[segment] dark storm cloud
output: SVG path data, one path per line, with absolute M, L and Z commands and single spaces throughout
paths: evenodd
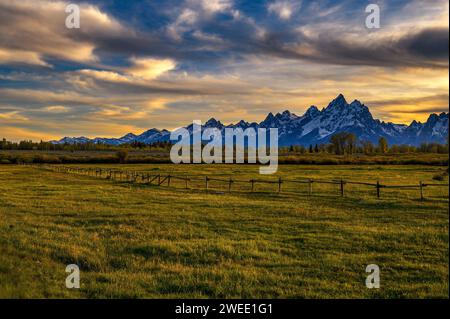
M 233 25 L 214 34 L 222 40 L 219 48 L 218 43 L 212 43 L 187 38 L 181 43 L 176 43 L 172 40 L 164 38 L 160 35 L 137 35 L 133 37 L 105 37 L 88 39 L 96 43 L 97 51 L 124 54 L 152 55 L 158 57 L 170 57 L 187 63 L 200 61 L 214 63 L 219 63 L 230 58 L 242 58 L 248 55 L 270 56 L 279 58 L 311 61 L 322 64 L 400 67 L 448 68 L 449 48 L 449 29 L 441 28 L 424 29 L 412 34 L 408 34 L 396 39 L 391 37 L 369 40 L 354 40 L 342 39 L 340 34 L 319 34 L 313 38 L 300 33 L 287 30 L 275 31 L 267 30 L 263 37 L 256 37 L 253 26 Z
M 346 65 L 358 65 L 392 67 L 413 67 L 436 68 L 448 68 L 448 44 L 449 38 L 448 29 L 438 28 L 422 30 L 414 34 L 404 36 L 398 39 L 386 38 L 374 40 L 370 42 L 364 42 L 344 40 L 340 40 L 338 36 L 328 35 L 320 35 L 317 40 L 303 39 L 314 50 L 314 54 L 301 55 L 299 58 L 307 59 L 322 63 Z M 292 56 L 292 52 L 288 51 L 286 57 Z
M 93 59 L 88 50 L 89 44 L 93 46 L 94 54 L 107 59 L 116 59 L 116 63 L 123 64 L 130 55 L 139 56 L 169 57 L 184 63 L 185 68 L 194 63 L 197 69 L 208 69 L 232 58 L 239 59 L 251 55 L 276 57 L 287 59 L 312 61 L 321 64 L 377 66 L 390 67 L 407 67 L 448 68 L 448 48 L 449 34 L 448 28 L 435 28 L 423 29 L 411 34 L 392 36 L 372 37 L 363 29 L 359 35 L 346 33 L 342 27 L 347 23 L 351 28 L 352 22 L 336 21 L 336 30 L 323 30 L 319 27 L 311 29 L 307 35 L 290 22 L 258 21 L 249 16 L 232 17 L 232 12 L 224 12 L 212 18 L 198 13 L 192 25 L 184 26 L 179 32 L 179 39 L 173 39 L 168 31 L 177 15 L 151 28 L 134 29 L 123 21 L 110 20 L 99 23 L 103 18 L 95 10 L 90 10 L 82 28 L 76 31 L 61 28 L 65 16 L 63 12 L 51 19 L 43 13 L 24 6 L 0 4 L 0 24 L 7 26 L 0 31 L 0 47 L 37 52 L 48 60 L 56 56 L 64 59 L 86 61 Z M 70 53 L 70 46 L 77 47 L 84 56 L 80 57 Z M 207 35 L 200 38 L 198 34 Z M 41 26 L 48 24 L 47 29 Z M 182 14 L 181 8 L 177 16 Z
M 398 44 L 403 50 L 408 52 L 412 55 L 443 62 L 448 61 L 449 57 L 449 29 L 439 28 L 441 29 L 427 29 L 413 35 L 404 37 Z

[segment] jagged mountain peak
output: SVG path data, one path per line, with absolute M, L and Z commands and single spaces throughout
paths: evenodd
M 314 105 L 313 105 L 308 108 L 309 109 L 305 112 L 304 116 L 313 118 L 319 115 L 320 115 L 321 111 Z
M 428 120 L 427 118 L 427 122 L 434 121 L 434 122 L 436 121 L 445 120 L 449 118 L 449 113 L 441 112 L 443 113 L 438 114 L 434 113 L 430 114 Z
M 355 99 L 354 101 L 349 104 L 350 106 L 359 107 L 363 106 L 363 105 L 359 100 Z
M 235 125 L 233 126 L 235 127 L 246 128 L 250 126 L 251 124 L 249 122 L 242 120 L 241 120 Z
M 287 110 L 286 110 L 281 113 L 277 113 L 275 116 L 271 111 L 264 120 L 258 125 L 264 128 L 276 127 L 285 125 L 298 118 L 298 116 L 294 114 Z
M 68 144 L 79 143 L 87 143 L 90 139 L 84 136 L 78 137 L 71 137 L 65 136 L 67 137 L 63 137 L 59 142 L 63 144 L 68 143 Z
M 256 126 L 259 124 L 254 123 L 250 123 L 246 121 L 242 120 L 241 119 L 238 123 L 234 124 L 230 124 L 225 127 L 230 128 L 240 128 L 244 130 L 252 126 Z
M 293 145 L 304 145 L 328 143 L 332 135 L 344 131 L 354 133 L 360 141 L 366 141 L 377 142 L 380 137 L 385 137 L 390 144 L 402 144 L 419 145 L 423 143 L 445 143 L 448 138 L 448 122 L 449 114 L 444 112 L 440 114 L 431 114 L 425 124 L 414 120 L 409 126 L 381 121 L 373 118 L 368 107 L 357 99 L 348 104 L 344 95 L 340 94 L 321 111 L 314 105 L 310 106 L 303 116 L 298 116 L 288 110 L 274 115 L 271 111 L 261 123 L 251 123 L 241 120 L 236 124 L 231 124 L 225 127 L 240 127 L 244 129 L 249 127 L 258 128 L 278 128 L 280 146 Z M 153 128 L 137 136 L 132 133 L 127 134 L 121 138 L 101 138 L 91 139 L 84 137 L 74 138 L 66 137 L 55 143 L 104 143 L 114 145 L 118 145 L 135 141 L 148 144 L 170 140 L 170 131 Z M 202 127 L 225 129 L 224 125 L 218 120 L 211 118 Z M 192 123 L 185 127 L 192 133 Z
M 279 115 L 283 117 L 291 117 L 292 115 L 296 115 L 292 113 L 288 110 L 286 110 L 281 113 L 276 114 Z
M 121 139 L 131 139 L 136 137 L 138 136 L 132 133 L 129 133 L 125 135 L 120 138 Z
M 410 127 L 417 127 L 422 125 L 422 124 L 419 120 L 419 122 L 415 120 L 413 120 L 409 126 Z
M 327 108 L 340 107 L 348 105 L 348 104 L 343 94 L 339 94 L 335 99 L 330 102 Z
M 297 118 L 298 116 L 293 113 L 292 113 L 288 110 L 286 110 L 281 113 L 277 113 L 276 118 L 282 121 L 289 120 L 291 120 Z
M 327 114 L 339 114 L 349 107 L 349 105 L 346 100 L 344 96 L 340 93 L 336 98 L 329 103 L 328 106 L 321 110 L 324 115 Z
M 153 129 L 150 129 L 146 131 L 139 135 L 139 136 L 143 136 L 146 135 L 146 136 L 154 134 L 160 133 L 160 130 L 156 128 L 151 128 Z
M 222 123 L 214 118 L 210 118 L 204 125 L 206 127 L 217 127 L 221 128 L 223 125 Z

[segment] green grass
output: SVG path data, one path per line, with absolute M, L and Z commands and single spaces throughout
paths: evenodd
M 217 298 L 448 298 L 448 264 L 449 236 L 448 188 L 425 189 L 426 201 L 420 202 L 418 190 L 382 190 L 382 200 L 377 200 L 373 189 L 353 186 L 346 191 L 346 198 L 340 198 L 335 185 L 314 185 L 315 196 L 307 197 L 305 185 L 287 186 L 281 194 L 274 192 L 276 185 L 260 185 L 255 193 L 237 192 L 228 194 L 220 183 L 211 185 L 212 191 L 182 189 L 184 182 L 172 188 L 129 184 L 76 175 L 57 173 L 28 167 L 0 165 L 0 297 L 39 298 L 176 298 L 180 297 Z M 308 166 L 282 165 L 278 174 L 266 179 L 306 177 L 327 179 L 340 178 L 372 182 L 378 180 L 388 184 L 417 184 L 419 180 L 429 181 L 445 168 L 429 166 Z M 122 165 L 123 169 L 183 175 L 232 177 L 241 179 L 260 178 L 257 165 Z M 81 290 L 65 289 L 65 266 L 72 263 L 79 264 L 81 271 Z M 376 263 L 381 268 L 381 289 L 365 288 L 366 265 Z M 248 184 L 243 184 L 235 189 L 244 191 Z
M 371 164 L 378 165 L 431 165 L 448 166 L 449 158 L 448 154 L 429 153 L 421 153 L 403 153 L 399 154 L 395 153 L 366 155 L 362 154 L 346 155 L 337 155 L 326 153 L 309 153 L 305 154 L 295 153 L 280 153 L 278 158 L 279 164 L 290 164 L 303 165 L 307 164 L 322 165 L 367 165 Z M 31 163 L 76 164 L 74 163 L 89 164 L 87 163 L 97 164 L 117 164 L 121 162 L 117 156 L 117 151 L 106 150 L 102 151 L 50 151 L 28 150 L 0 150 L 0 164 Z M 171 164 L 169 149 L 165 150 L 157 150 L 129 150 L 128 155 L 127 162 L 134 164 Z

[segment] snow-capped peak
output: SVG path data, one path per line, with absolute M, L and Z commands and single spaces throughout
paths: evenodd
M 205 127 L 211 128 L 216 127 L 221 129 L 223 126 L 223 124 L 219 121 L 213 118 L 211 118 L 204 124 L 204 128 Z
M 357 100 L 348 104 L 344 96 L 340 94 L 321 111 L 314 105 L 309 108 L 301 118 L 288 110 L 275 114 L 271 113 L 260 123 L 249 123 L 241 120 L 236 124 L 231 124 L 226 127 L 240 127 L 244 129 L 249 127 L 258 128 L 278 128 L 279 138 L 279 145 L 304 145 L 328 143 L 332 135 L 343 131 L 354 133 L 360 141 L 369 141 L 377 143 L 380 137 L 386 138 L 390 144 L 402 144 L 419 145 L 423 143 L 445 143 L 448 138 L 448 113 L 431 114 L 425 123 L 414 121 L 408 126 L 381 121 L 373 118 L 367 106 Z M 118 139 L 114 138 L 107 139 L 103 138 L 90 139 L 85 137 L 74 138 L 66 137 L 55 143 L 85 143 L 89 142 L 116 145 L 135 141 L 149 144 L 162 141 L 168 141 L 171 133 L 166 130 L 151 129 L 137 136 L 130 133 Z M 202 127 L 225 129 L 224 125 L 218 120 L 211 118 Z M 186 127 L 192 134 L 192 123 Z
M 305 112 L 304 116 L 307 117 L 314 118 L 319 115 L 320 115 L 321 112 L 320 111 L 315 105 L 313 105 L 308 108 L 309 109 Z
M 339 94 L 332 102 L 330 102 L 326 109 L 326 110 L 328 109 L 341 108 L 347 106 L 348 104 L 343 94 Z
M 122 140 L 132 140 L 136 138 L 138 136 L 132 133 L 129 133 L 120 138 Z

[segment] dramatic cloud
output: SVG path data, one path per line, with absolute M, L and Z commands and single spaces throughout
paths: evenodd
M 280 19 L 285 20 L 289 20 L 294 12 L 300 9 L 301 3 L 301 1 L 292 1 L 278 0 L 274 2 L 273 2 L 268 5 L 268 12 L 276 14 Z
M 226 10 L 231 8 L 232 6 L 233 1 L 231 0 L 199 0 L 201 1 L 195 0 L 191 0 L 190 2 L 194 3 L 199 2 L 202 8 L 208 13 L 213 13 L 222 12 Z
M 324 63 L 350 65 L 361 65 L 395 67 L 413 67 L 436 68 L 448 68 L 448 63 L 449 53 L 448 48 L 449 34 L 448 29 L 441 28 L 421 30 L 417 33 L 401 35 L 399 38 L 391 37 L 385 37 L 381 39 L 374 39 L 363 41 L 354 41 L 342 40 L 330 35 L 321 35 L 313 40 L 305 38 L 305 41 L 312 44 L 306 48 L 311 53 L 306 53 L 301 48 L 297 51 L 300 58 L 306 58 Z M 285 55 L 292 56 L 289 50 Z
M 382 28 L 369 31 L 364 25 L 366 0 L 348 0 L 339 2 L 298 0 L 239 1 L 223 0 L 138 0 L 122 5 L 107 0 L 89 1 L 73 0 L 81 7 L 81 29 L 65 28 L 65 7 L 70 2 L 61 0 L 0 0 L 0 137 L 58 137 L 62 135 L 118 135 L 145 130 L 150 127 L 173 128 L 185 124 L 195 118 L 206 120 L 215 115 L 226 123 L 241 120 L 261 121 L 269 111 L 276 112 L 287 108 L 301 115 L 311 103 L 323 107 L 339 93 L 365 102 L 377 118 L 407 123 L 414 119 L 425 120 L 430 111 L 441 111 L 448 107 L 448 8 L 448 1 L 401 0 L 380 2 Z
M 64 113 L 69 111 L 69 108 L 65 106 L 57 105 L 53 105 L 55 106 L 48 106 L 44 108 L 45 111 L 55 113 Z
M 166 72 L 172 70 L 176 67 L 176 63 L 170 59 L 166 59 L 162 60 L 147 58 L 132 58 L 133 66 L 127 69 L 126 72 L 134 76 L 140 77 L 144 79 L 151 80 L 155 79 Z
M 4 48 L 0 48 L 0 64 L 7 64 L 24 63 L 37 65 L 42 66 L 50 66 L 44 61 L 43 61 L 40 54 L 36 52 L 25 51 L 19 50 L 11 50 Z
M 126 30 L 121 24 L 94 6 L 86 4 L 81 5 L 83 27 L 79 29 L 66 29 L 65 24 L 66 15 L 65 10 L 67 3 L 60 1 L 37 1 L 25 0 L 21 1 L 3 0 L 0 3 L 0 22 L 6 26 L 0 30 L 0 63 L 11 62 L 17 62 L 41 65 L 48 65 L 44 61 L 50 57 L 80 62 L 95 62 L 97 58 L 94 53 L 96 46 L 95 39 L 102 40 L 108 39 L 113 34 L 125 37 L 131 35 L 130 31 Z

